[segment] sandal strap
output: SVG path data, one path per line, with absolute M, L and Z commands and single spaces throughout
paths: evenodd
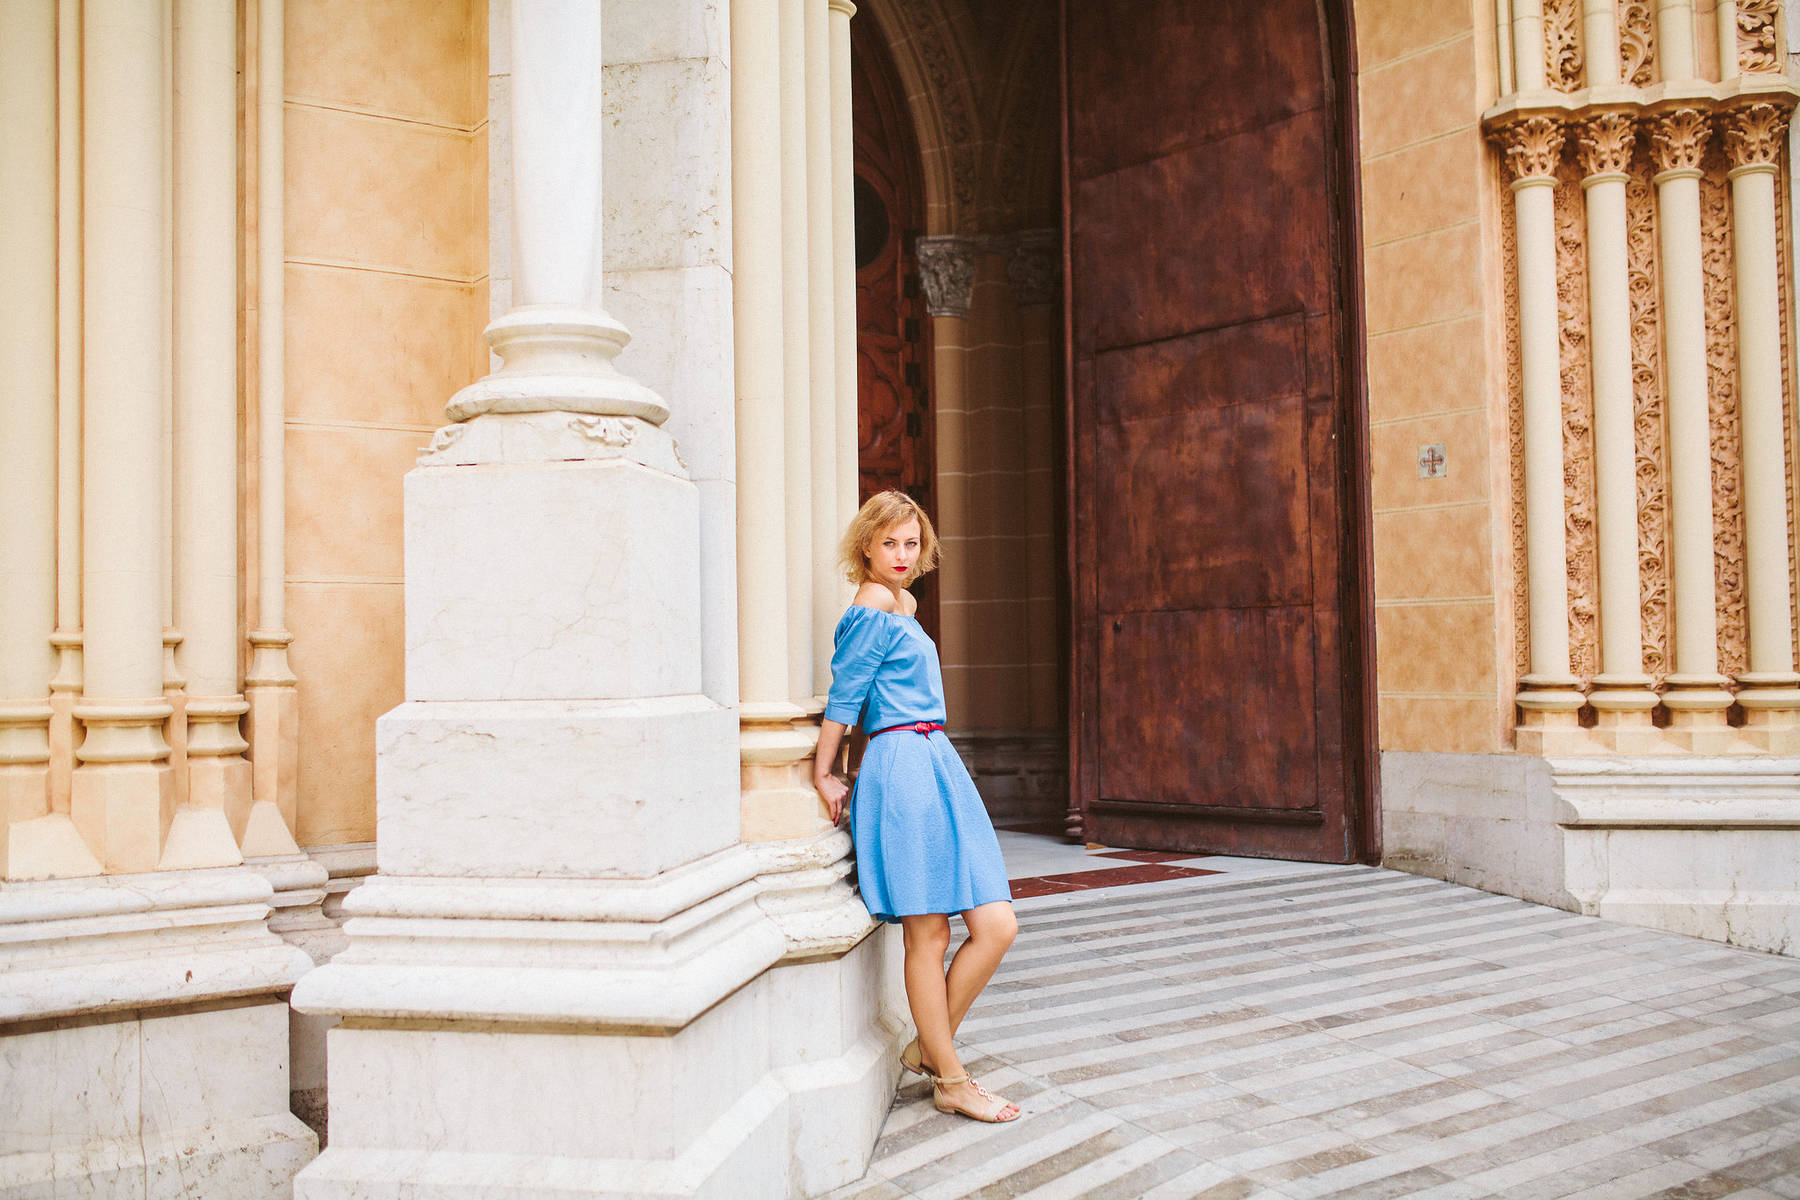
M 958 1076 L 933 1076 L 934 1086 L 946 1086 L 959 1084 L 971 1081 L 971 1076 L 966 1073 Z M 979 1088 L 978 1083 L 975 1087 Z

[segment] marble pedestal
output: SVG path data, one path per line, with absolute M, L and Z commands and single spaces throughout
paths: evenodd
M 289 1195 L 294 1174 L 318 1152 L 315 1135 L 288 1112 L 288 1011 L 284 995 L 311 963 L 267 929 L 271 886 L 243 867 L 9 885 L 0 891 L 0 1197 L 15 1200 L 69 1196 L 181 1200 L 197 1196 L 276 1200 Z

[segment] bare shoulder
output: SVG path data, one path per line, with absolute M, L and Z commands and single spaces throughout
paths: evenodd
M 891 590 L 879 583 L 871 580 L 863 583 L 858 590 L 853 600 L 853 605 L 873 608 L 890 613 L 897 611 L 895 595 Z
M 918 609 L 918 600 L 908 591 L 903 590 L 900 594 L 899 599 L 902 606 L 899 611 L 904 615 L 915 615 Z

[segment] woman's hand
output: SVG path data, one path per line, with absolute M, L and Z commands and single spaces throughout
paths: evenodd
M 827 774 L 823 776 L 815 776 L 813 781 L 815 789 L 824 803 L 831 820 L 835 824 L 840 820 L 849 790 L 848 786 L 834 775 Z

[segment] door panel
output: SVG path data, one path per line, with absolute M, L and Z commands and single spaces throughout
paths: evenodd
M 1359 432 L 1360 384 L 1349 144 L 1346 25 L 1318 0 L 1084 0 L 1066 5 L 1071 391 L 1074 632 L 1073 778 L 1086 835 L 1111 844 L 1344 861 L 1363 852 L 1357 823 L 1368 815 L 1365 685 L 1359 639 L 1346 637 L 1346 617 L 1365 623 L 1366 572 L 1359 549 L 1364 480 Z

